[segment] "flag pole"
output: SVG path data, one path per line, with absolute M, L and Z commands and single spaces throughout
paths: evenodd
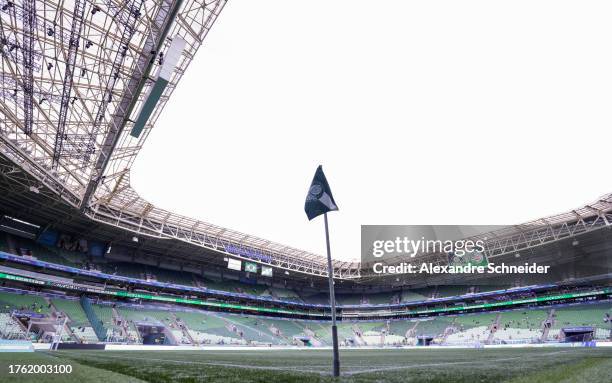
M 333 377 L 340 377 L 340 366 L 338 342 L 338 337 L 336 319 L 336 306 L 334 289 L 333 272 L 331 257 L 328 222 L 327 213 L 324 213 L 325 230 L 327 251 L 328 275 L 329 289 L 331 310 L 332 322 L 332 331 L 333 353 Z

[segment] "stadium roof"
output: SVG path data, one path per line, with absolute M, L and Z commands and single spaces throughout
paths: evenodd
M 2 47 L 0 109 L 4 117 L 0 123 L 0 137 L 3 153 L 39 179 L 71 205 L 92 218 L 137 232 L 160 237 L 173 236 L 222 250 L 229 245 L 252 248 L 263 255 L 283 258 L 285 263 L 300 264 L 303 270 L 319 268 L 324 273 L 325 264 L 320 256 L 165 211 L 142 199 L 130 186 L 129 173 L 135 158 L 169 98 L 225 4 L 227 0 L 149 1 L 138 0 L 90 2 L 83 0 L 44 3 L 31 0 L 0 0 L 0 38 Z M 135 138 L 131 133 L 155 85 L 171 44 L 178 36 L 186 43 L 178 61 L 140 134 Z M 341 269 L 351 264 L 337 261 L 334 266 Z
M 319 276 L 327 275 L 325 259 L 321 256 L 166 211 L 157 207 L 140 197 L 130 184 L 130 167 L 162 110 L 225 4 L 227 0 L 147 1 L 140 0 L 91 2 L 83 0 L 66 1 L 0 0 L 0 114 L 0 154 L 37 182 L 29 184 L 29 192 L 46 188 L 60 200 L 91 219 L 134 232 L 160 238 L 173 238 L 220 252 L 286 269 Z M 553 228 L 570 226 L 611 225 L 612 193 L 590 205 L 564 214 L 505 229 L 488 237 L 500 240 L 499 249 L 520 248 L 518 242 L 536 244 L 528 238 L 560 238 Z M 334 275 L 338 278 L 355 278 L 360 276 L 360 263 L 334 261 Z M 185 47 L 174 51 L 174 42 L 182 42 Z M 168 69 L 165 65 L 174 58 L 177 63 Z M 145 115 L 142 131 L 135 129 Z M 163 75 L 168 82 L 157 88 Z M 542 233 L 542 227 L 552 229 Z

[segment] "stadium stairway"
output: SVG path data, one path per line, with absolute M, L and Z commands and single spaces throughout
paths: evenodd
M 258 323 L 261 323 L 261 327 L 265 328 L 265 333 L 267 333 L 274 337 L 279 337 L 279 343 L 293 344 L 296 336 L 304 335 L 304 328 L 290 320 L 274 319 L 266 318 L 262 320 L 257 320 Z
M 53 319 L 55 319 L 56 324 L 55 329 L 55 334 L 60 333 L 63 340 L 72 340 L 80 343 L 80 339 L 76 337 L 72 330 L 68 324 L 70 320 L 69 316 L 62 311 L 58 309 L 53 301 L 49 298 L 45 297 L 45 301 L 47 302 L 48 306 L 51 311 L 51 315 Z
M 122 328 L 119 324 L 120 322 L 115 323 L 113 316 L 112 306 L 110 305 L 98 302 L 94 303 L 90 300 L 92 309 L 100 320 L 103 326 L 106 330 L 105 338 L 104 339 L 108 342 L 127 342 L 127 337 L 126 337 Z
M 352 327 L 353 335 L 354 333 L 353 340 L 355 344 L 355 345 L 359 346 L 366 345 L 367 343 L 366 338 L 365 340 L 363 336 L 363 332 L 356 323 Z
M 455 317 L 448 327 L 445 328 L 440 341 L 441 344 L 445 344 L 449 336 L 455 333 L 456 325 L 456 319 Z
M 496 331 L 500 328 L 501 317 L 501 313 L 498 313 L 494 321 L 491 325 L 490 328 L 490 332 L 488 337 L 486 341 L 486 344 L 492 344 L 494 340 Z
M 291 334 L 285 334 L 280 328 L 276 327 L 271 323 L 265 323 L 268 321 L 263 318 L 257 318 L 242 316 L 227 315 L 224 319 L 236 327 L 242 335 L 242 338 L 250 343 L 259 344 L 293 344 L 293 338 Z M 277 329 L 276 333 L 273 332 L 272 327 Z
M 183 338 L 187 340 L 190 344 L 197 345 L 197 343 L 193 337 L 192 337 L 188 327 L 181 319 L 177 317 L 174 311 L 171 315 L 174 322 L 177 327 L 181 331 Z
M 440 337 L 444 332 L 448 326 L 452 323 L 452 319 L 441 317 L 430 319 L 420 320 L 418 326 L 415 326 L 414 337 L 426 335 L 436 338 Z
M 400 320 L 396 321 L 391 321 L 389 324 L 389 333 L 397 335 L 402 335 L 406 338 L 414 338 L 416 335 L 416 331 L 418 324 L 419 326 L 420 321 L 414 321 L 414 322 L 407 320 Z
M 112 307 L 112 319 L 114 323 L 118 324 L 121 332 L 121 336 L 125 338 L 128 343 L 142 344 L 142 339 L 139 333 L 135 328 L 131 327 L 130 323 L 123 317 L 115 307 Z
M 205 344 L 239 344 L 246 343 L 232 327 L 222 318 L 212 313 L 208 313 L 196 311 L 182 311 L 176 313 L 176 316 L 182 320 L 186 325 L 189 330 L 192 337 L 196 343 Z
M 93 324 L 89 321 L 88 316 L 81 305 L 80 300 L 60 299 L 51 299 L 52 306 L 55 310 L 68 318 L 66 325 L 66 330 L 78 343 L 89 342 L 97 342 L 100 340 L 97 335 L 93 327 Z
M 555 310 L 553 307 L 549 312 L 546 320 L 542 324 L 542 332 L 541 339 L 540 337 L 541 342 L 546 342 L 548 339 L 549 334 L 553 323 L 554 323 Z

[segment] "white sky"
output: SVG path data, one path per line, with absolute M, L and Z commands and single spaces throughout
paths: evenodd
M 359 258 L 360 224 L 513 224 L 562 212 L 589 203 L 612 189 L 610 161 L 612 86 L 612 52 L 610 48 L 612 4 L 608 1 L 476 1 L 336 0 L 327 2 L 230 0 L 161 116 L 133 168 L 132 182 L 141 195 L 160 207 L 209 222 L 321 254 L 325 251 L 322 217 L 309 223 L 303 210 L 305 195 L 317 165 L 322 164 L 341 211 L 330 214 L 333 257 L 341 259 Z

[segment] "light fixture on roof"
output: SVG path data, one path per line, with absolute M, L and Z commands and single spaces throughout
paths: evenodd
M 34 193 L 39 194 L 39 192 L 40 192 L 38 188 L 34 186 L 30 186 L 29 189 L 30 191 Z
M 579 245 L 579 241 L 576 239 L 574 239 L 572 243 L 573 246 L 575 246 Z
M 516 258 L 520 258 L 521 255 L 518 251 L 515 255 Z
M 132 241 L 137 243 L 139 242 L 139 238 L 135 236 L 133 236 L 132 239 Z

